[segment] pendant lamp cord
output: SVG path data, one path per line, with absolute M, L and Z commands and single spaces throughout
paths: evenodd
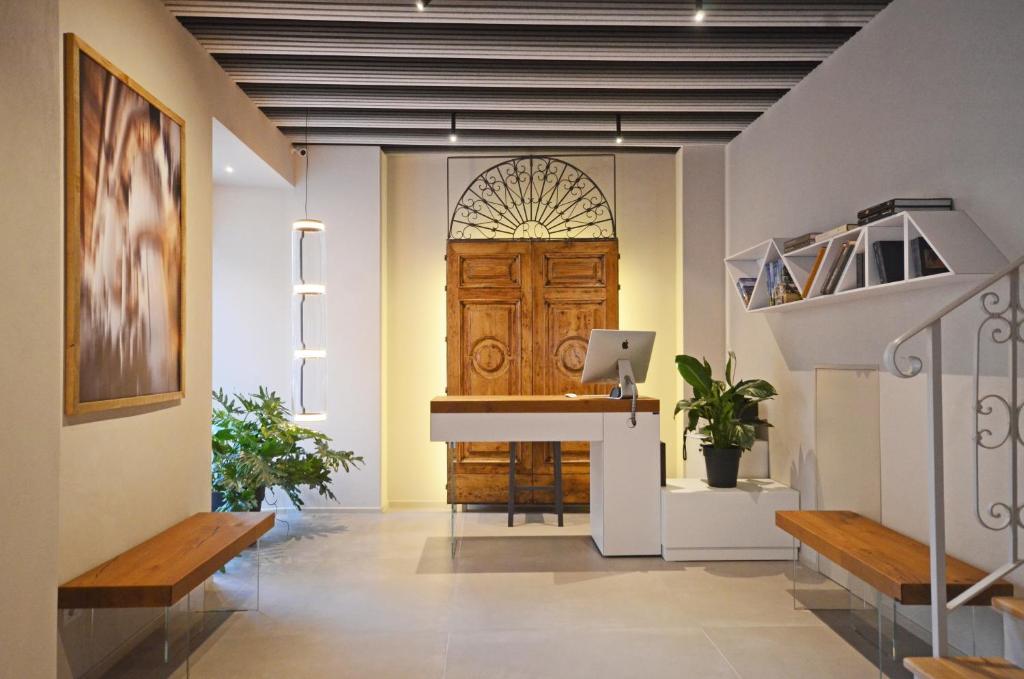
M 305 123 L 305 140 L 304 144 L 305 148 L 305 183 L 304 210 L 305 218 L 308 219 L 308 193 L 310 149 L 309 148 L 309 107 L 306 108 Z

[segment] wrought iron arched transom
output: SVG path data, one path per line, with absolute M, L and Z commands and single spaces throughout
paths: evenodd
M 519 240 L 546 239 L 614 238 L 616 234 L 614 214 L 603 192 L 589 175 L 565 160 L 546 156 L 522 156 L 509 159 L 492 166 L 476 177 L 463 192 L 452 214 L 448 235 L 449 239 L 515 239 Z

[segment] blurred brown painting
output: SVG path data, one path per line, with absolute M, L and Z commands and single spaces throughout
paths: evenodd
M 78 402 L 94 402 L 181 391 L 182 168 L 181 163 L 182 126 L 82 51 L 79 64 L 80 124 L 80 292 L 78 314 Z

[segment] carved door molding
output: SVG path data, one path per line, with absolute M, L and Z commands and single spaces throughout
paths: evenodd
M 616 239 L 579 241 L 449 241 L 447 257 L 447 338 L 448 394 L 524 394 L 603 393 L 605 385 L 582 385 L 579 381 L 591 329 L 618 327 L 618 254 Z M 457 445 L 449 472 L 449 501 L 457 503 L 502 503 L 507 501 L 508 446 L 502 443 L 470 443 Z M 563 446 L 563 482 L 567 503 L 589 502 L 589 452 L 586 442 L 566 442 Z M 517 447 L 517 480 L 523 485 L 550 485 L 553 472 L 550 445 L 528 444 Z M 542 504 L 550 502 L 550 493 L 522 491 L 517 502 Z

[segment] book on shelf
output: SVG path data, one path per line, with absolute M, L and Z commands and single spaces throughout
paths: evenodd
M 783 243 L 783 249 L 784 253 L 789 253 L 807 246 L 814 243 L 818 233 L 816 232 L 811 232 L 806 234 L 785 240 Z
M 953 198 L 895 198 L 858 211 L 858 224 L 863 225 L 907 210 L 954 210 Z
M 806 298 L 809 296 L 812 286 L 821 266 L 827 248 L 823 246 L 819 248 L 816 257 L 801 293 L 802 297 Z
M 753 291 L 756 284 L 756 277 L 741 277 L 736 280 L 737 288 L 745 306 L 749 306 Z
M 877 270 L 880 282 L 886 283 L 904 280 L 904 245 L 902 241 L 875 241 L 872 245 L 874 262 Z
M 815 239 L 815 242 L 821 242 L 855 229 L 859 227 L 859 225 L 855 223 L 847 223 L 832 228 L 824 232 L 818 234 Z
M 836 290 L 846 266 L 856 247 L 856 241 L 846 241 L 842 245 L 838 254 L 833 261 L 828 277 L 822 290 L 822 294 L 833 294 Z
M 865 287 L 866 281 L 865 254 L 863 252 L 859 252 L 854 255 L 855 277 L 855 288 L 857 289 Z
M 765 271 L 769 288 L 769 306 L 775 306 L 801 300 L 802 296 L 795 282 L 781 259 L 765 264 Z
M 915 278 L 949 272 L 947 267 L 923 237 L 917 237 L 910 241 L 910 275 Z

